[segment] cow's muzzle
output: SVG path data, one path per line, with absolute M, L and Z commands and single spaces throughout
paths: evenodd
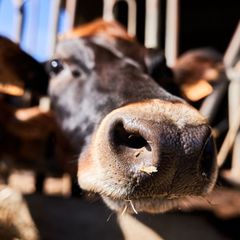
M 105 198 L 107 202 L 118 202 L 117 206 L 122 207 L 121 203 L 129 199 L 138 203 L 138 210 L 149 211 L 148 207 L 144 207 L 150 199 L 155 202 L 183 197 L 189 195 L 201 195 L 207 193 L 212 189 L 215 182 L 217 170 L 216 165 L 216 153 L 214 141 L 211 135 L 211 129 L 206 123 L 205 119 L 193 108 L 183 103 L 171 103 L 159 100 L 149 100 L 149 101 L 127 105 L 114 111 L 107 115 L 101 123 L 89 147 L 80 159 L 79 170 L 79 180 L 81 187 L 87 190 L 98 192 Z M 114 209 L 118 209 L 114 204 L 110 204 Z

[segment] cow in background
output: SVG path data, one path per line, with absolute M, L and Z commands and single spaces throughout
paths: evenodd
M 181 95 L 189 101 L 194 102 L 200 101 L 210 94 L 211 94 L 215 86 L 220 82 L 227 79 L 223 79 L 224 75 L 225 77 L 224 71 L 222 55 L 213 49 L 209 48 L 202 48 L 188 51 L 181 55 L 177 60 L 173 70 L 175 78 L 174 79 L 175 84 L 180 87 Z
M 49 77 L 45 70 L 44 65 L 38 62 L 25 52 L 16 44 L 4 37 L 0 37 L 0 109 L 1 113 L 0 118 L 0 175 L 6 183 L 10 173 L 15 169 L 28 169 L 33 170 L 36 174 L 36 190 L 42 193 L 44 180 L 46 175 L 60 176 L 67 171 L 72 176 L 76 176 L 76 166 L 68 161 L 74 154 L 68 143 L 67 143 L 56 122 L 54 113 L 50 111 L 48 101 L 46 97 L 48 85 Z

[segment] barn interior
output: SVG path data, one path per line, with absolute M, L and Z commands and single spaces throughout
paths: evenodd
M 240 138 L 239 132 L 240 118 L 240 2 L 233 0 L 226 1 L 134 0 L 90 0 L 86 1 L 74 0 L 10 0 L 0 2 L 0 162 L 0 239 L 7 240 L 17 239 L 70 240 L 81 239 L 88 240 L 97 239 L 164 239 L 168 240 L 195 239 L 223 240 L 228 239 L 240 239 L 239 225 L 240 221 Z M 76 168 L 78 155 L 74 151 L 59 126 L 52 111 L 48 93 L 49 76 L 45 72 L 45 62 L 53 58 L 56 44 L 63 35 L 78 26 L 82 26 L 100 17 L 107 21 L 115 20 L 122 24 L 133 38 L 147 48 L 161 49 L 165 54 L 168 67 L 172 69 L 180 96 L 197 109 L 207 118 L 213 132 L 218 153 L 217 160 L 219 171 L 217 181 L 213 191 L 204 197 L 190 197 L 185 201 L 180 201 L 177 208 L 163 214 L 140 213 L 133 215 L 117 214 L 109 209 L 102 201 L 101 197 L 82 191 L 78 186 Z M 172 82 L 164 82 L 164 88 L 171 90 Z

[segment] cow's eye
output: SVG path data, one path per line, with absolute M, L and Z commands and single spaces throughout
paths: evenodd
M 54 59 L 50 61 L 49 64 L 49 68 L 50 72 L 55 73 L 53 74 L 57 74 L 59 73 L 64 69 L 63 65 L 61 61 L 57 59 Z
M 73 70 L 72 71 L 72 76 L 75 78 L 77 78 L 81 77 L 82 74 L 80 70 L 76 69 L 75 69 Z

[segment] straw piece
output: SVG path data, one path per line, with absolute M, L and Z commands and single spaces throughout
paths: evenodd
M 140 169 L 141 172 L 146 172 L 144 173 L 150 174 L 156 172 L 158 172 L 157 168 L 154 166 L 142 166 Z

